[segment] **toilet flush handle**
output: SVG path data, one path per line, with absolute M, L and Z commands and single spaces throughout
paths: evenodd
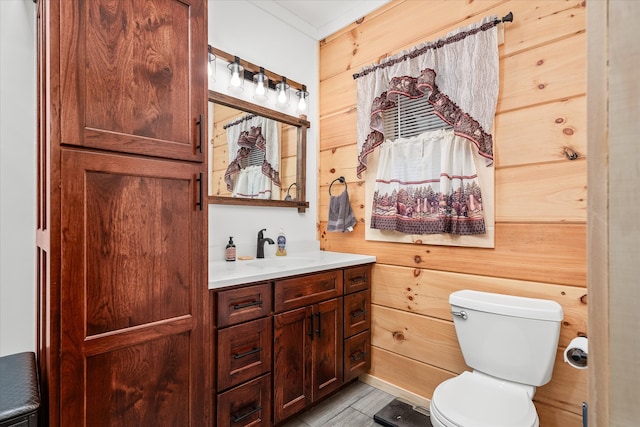
M 450 313 L 454 316 L 462 318 L 463 320 L 467 320 L 468 316 L 466 311 L 462 310 L 460 311 L 453 311 Z

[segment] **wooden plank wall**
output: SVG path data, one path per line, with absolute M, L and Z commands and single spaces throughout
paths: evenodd
M 570 368 L 561 355 L 571 339 L 587 332 L 586 237 L 586 2 L 574 0 L 453 0 L 408 1 L 396 0 L 327 38 L 320 44 L 320 89 L 319 208 L 318 233 L 322 249 L 376 255 L 378 262 L 374 269 L 372 291 L 372 378 L 429 400 L 437 384 L 467 369 L 459 349 L 447 301 L 450 292 L 466 288 L 556 300 L 563 306 L 565 315 L 552 381 L 538 389 L 534 399 L 543 426 L 581 426 L 581 403 L 587 400 L 587 371 Z M 364 181 L 356 178 L 356 84 L 351 75 L 362 67 L 426 41 L 437 39 L 452 30 L 471 24 L 490 14 L 502 17 L 512 10 L 515 20 L 504 27 L 504 43 L 500 45 L 500 87 L 495 130 L 496 241 L 494 249 L 428 246 L 364 240 Z M 359 222 L 352 233 L 327 233 L 326 228 L 330 182 L 341 175 L 346 177 L 352 206 Z M 572 152 L 579 156 L 574 161 L 567 158 Z

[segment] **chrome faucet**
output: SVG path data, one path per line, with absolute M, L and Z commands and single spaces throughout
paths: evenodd
M 267 237 L 266 239 L 263 234 L 263 233 L 267 229 L 263 229 L 258 232 L 257 239 L 257 253 L 256 258 L 264 258 L 264 246 L 265 242 L 270 243 L 268 244 L 272 245 L 275 243 L 272 239 Z

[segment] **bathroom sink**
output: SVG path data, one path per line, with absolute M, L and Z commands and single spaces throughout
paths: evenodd
M 276 268 L 280 269 L 285 268 L 293 268 L 306 266 L 316 262 L 316 258 L 300 257 L 285 256 L 283 257 L 272 257 L 261 259 L 256 259 L 245 261 L 238 261 L 240 262 L 239 266 L 261 269 Z

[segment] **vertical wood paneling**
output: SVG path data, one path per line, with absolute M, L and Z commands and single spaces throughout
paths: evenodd
M 320 43 L 320 99 L 319 208 L 318 231 L 322 249 L 376 255 L 378 262 L 373 271 L 372 296 L 372 377 L 429 400 L 435 387 L 464 368 L 449 313 L 448 294 L 463 288 L 550 299 L 560 302 L 565 314 L 552 382 L 538 389 L 535 402 L 543 426 L 580 426 L 581 401 L 587 400 L 587 373 L 570 368 L 562 360 L 562 351 L 571 339 L 587 332 L 586 262 L 586 4 L 581 1 L 530 0 L 413 2 L 396 0 Z M 414 245 L 364 240 L 364 208 L 366 201 L 363 180 L 356 178 L 356 84 L 351 75 L 360 68 L 415 45 L 435 39 L 456 28 L 468 25 L 489 14 L 502 15 L 512 10 L 516 21 L 504 25 L 504 43 L 500 47 L 500 91 L 494 132 L 496 161 L 496 243 L 493 249 Z M 329 183 L 339 176 L 346 176 L 352 206 L 359 223 L 352 233 L 326 233 Z M 578 154 L 577 160 L 568 160 L 571 153 Z

